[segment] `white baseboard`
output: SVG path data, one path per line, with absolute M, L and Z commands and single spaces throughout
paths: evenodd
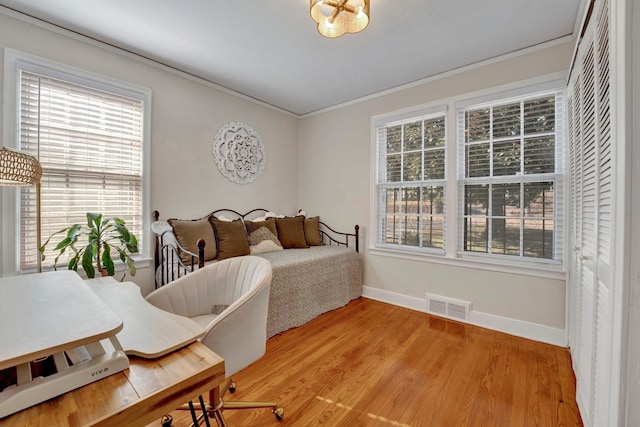
M 567 347 L 567 343 L 565 330 L 538 324 L 472 310 L 470 313 L 470 318 L 466 323 L 529 339 L 562 347 Z M 427 304 L 426 300 L 401 294 L 370 287 L 364 286 L 362 296 L 371 299 L 415 310 L 433 315 L 438 315 L 429 312 L 427 308 Z M 453 319 L 451 320 L 462 321 L 459 319 Z

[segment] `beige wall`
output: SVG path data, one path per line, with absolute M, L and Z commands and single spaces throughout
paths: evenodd
M 79 40 L 0 14 L 0 46 L 16 50 L 109 77 L 152 89 L 151 140 L 151 210 L 159 210 L 162 217 L 177 217 L 190 218 L 202 216 L 216 208 L 227 207 L 241 211 L 257 207 L 262 207 L 283 212 L 295 212 L 297 208 L 297 118 L 227 93 L 149 64 Z M 230 121 L 242 122 L 250 125 L 260 134 L 266 147 L 267 161 L 262 177 L 250 185 L 233 184 L 221 175 L 216 166 L 211 153 L 213 138 L 220 127 Z M 142 268 L 133 279 L 145 292 L 153 287 L 152 268 Z M 0 55 L 0 81 L 4 81 L 4 55 Z M 3 236 L 0 252 L 14 249 L 6 247 Z M 4 124 L 0 120 L 0 136 Z M 151 249 L 151 242 L 146 242 L 147 249 Z
M 371 117 L 424 104 L 429 105 L 498 87 L 555 73 L 566 72 L 572 55 L 573 43 L 566 43 L 501 61 L 455 73 L 408 88 L 321 113 L 301 118 L 299 128 L 299 205 L 309 212 L 318 213 L 331 224 L 344 229 L 357 222 L 363 228 L 364 247 L 369 246 L 371 170 Z M 365 286 L 422 299 L 426 292 L 471 301 L 473 310 L 564 330 L 565 316 L 565 281 L 513 274 L 374 255 L 365 250 Z

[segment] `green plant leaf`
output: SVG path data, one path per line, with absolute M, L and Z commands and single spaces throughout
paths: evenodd
M 82 266 L 86 273 L 88 278 L 95 278 L 95 270 L 93 266 L 93 257 L 94 259 L 93 245 L 90 244 L 85 247 L 84 252 L 82 256 Z
M 119 218 L 114 218 L 113 220 L 114 224 L 113 225 L 116 229 L 120 238 L 123 242 L 125 242 L 129 240 L 129 231 L 122 220 Z
M 120 248 L 116 248 L 119 254 L 121 260 L 124 264 L 126 268 L 126 272 L 127 271 L 132 275 L 130 276 L 135 276 L 136 272 L 135 263 L 133 259 L 126 253 L 124 249 Z
M 128 242 L 126 242 L 126 246 L 127 250 L 131 253 L 137 253 L 138 251 L 138 243 L 136 237 L 132 234 L 130 234 Z
M 94 228 L 92 228 L 89 233 L 88 236 L 89 242 L 96 243 L 100 241 L 100 233 L 98 229 Z
M 135 276 L 136 272 L 136 269 L 134 260 L 130 257 L 127 256 L 127 262 L 126 260 L 127 267 L 129 271 L 132 276 Z
M 74 224 L 69 227 L 68 228 L 67 237 L 71 238 L 72 239 L 78 235 L 81 231 L 82 229 L 82 225 L 80 224 Z
M 115 272 L 115 268 L 113 260 L 112 261 L 110 250 L 111 250 L 110 246 L 106 243 L 105 242 L 103 246 L 102 259 L 102 264 L 105 269 L 106 267 L 107 273 L 109 276 L 113 276 Z
M 113 219 L 108 217 L 104 219 L 103 219 L 101 223 L 101 228 L 103 228 Z
M 119 254 L 120 259 L 126 266 L 126 259 L 128 256 L 125 251 L 124 249 L 117 247 L 119 248 L 116 248 Z
M 80 224 L 74 224 L 66 229 L 67 233 L 66 237 L 55 246 L 54 250 L 56 251 L 60 250 L 64 253 L 64 249 L 76 243 L 78 239 L 78 235 L 80 234 L 82 227 Z M 43 249 L 46 244 L 43 245 Z
M 53 237 L 66 231 L 71 227 L 68 227 L 53 233 L 49 236 L 45 242 L 39 249 L 40 253 L 44 253 L 46 245 L 48 244 Z
M 99 228 L 100 226 L 100 222 L 102 222 L 102 214 L 97 213 L 93 212 L 87 212 L 87 227 L 92 228 Z
M 54 251 L 62 250 L 62 251 L 72 243 L 71 239 L 68 236 L 58 243 L 54 249 Z
M 65 253 L 66 249 L 66 247 L 61 249 L 59 253 L 54 260 L 54 270 L 57 270 L 57 264 L 60 257 L 61 256 Z
M 87 230 L 83 224 L 74 224 L 51 235 L 39 249 L 43 260 L 45 248 L 54 235 L 66 232 L 66 237 L 54 248 L 58 253 L 54 263 L 54 268 L 60 258 L 68 248 L 72 249 L 75 255 L 69 260 L 68 268 L 77 270 L 79 263 L 84 268 L 88 277 L 93 278 L 95 273 L 94 261 L 99 263 L 100 268 L 104 267 L 109 275 L 113 275 L 115 271 L 115 265 L 111 256 L 112 246 L 117 250 L 125 267 L 125 276 L 127 271 L 134 276 L 136 271 L 134 261 L 127 253 L 138 253 L 138 241 L 134 234 L 128 230 L 123 220 L 117 217 L 110 217 L 104 218 L 102 214 L 89 212 L 86 214 L 87 220 Z M 79 251 L 76 246 L 79 240 L 83 242 Z M 86 244 L 83 237 L 86 236 Z
M 68 265 L 68 270 L 70 270 L 77 271 L 78 265 L 78 255 L 77 255 L 73 257 L 72 257 L 69 262 Z

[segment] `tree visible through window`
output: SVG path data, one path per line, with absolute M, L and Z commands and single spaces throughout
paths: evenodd
M 412 247 L 444 249 L 445 223 L 444 211 L 445 201 L 445 165 L 446 117 L 441 113 L 436 115 L 410 118 L 402 121 L 382 124 L 377 127 L 379 161 L 378 178 L 379 217 L 381 222 L 377 244 Z
M 560 191 L 562 163 L 555 160 L 560 149 L 558 142 L 561 128 L 556 115 L 561 94 L 555 93 L 532 98 L 468 108 L 459 112 L 459 120 L 464 132 L 459 138 L 464 159 L 460 191 L 463 197 L 462 222 L 462 251 L 546 259 L 561 259 L 560 251 L 556 244 L 558 224 L 560 216 L 556 208 Z

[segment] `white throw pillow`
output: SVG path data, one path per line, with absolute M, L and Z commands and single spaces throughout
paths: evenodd
M 250 246 L 250 254 L 252 255 L 271 252 L 278 251 L 282 251 L 283 247 L 273 241 L 269 240 L 264 240 L 259 243 L 255 245 Z

